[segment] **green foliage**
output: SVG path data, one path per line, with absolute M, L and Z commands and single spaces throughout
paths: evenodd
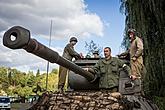
M 99 55 L 102 51 L 102 47 L 101 47 L 92 40 L 88 43 L 89 42 L 85 42 L 85 47 L 87 51 L 87 56 L 90 56 L 88 57 L 92 56 L 94 51 L 98 51 Z
M 53 72 L 49 73 L 48 80 L 48 91 L 52 91 L 57 90 L 58 76 L 57 72 L 58 73 L 57 69 L 54 69 Z M 42 79 L 40 81 L 41 88 L 46 88 L 46 73 L 45 73 L 41 75 Z
M 19 96 L 24 97 L 28 96 L 32 94 L 32 89 L 30 87 L 26 86 L 25 87 L 17 86 L 17 89 L 16 87 L 15 91 Z
M 55 69 L 52 69 L 51 73 L 57 74 L 58 72 L 58 70 L 54 68 Z
M 35 76 L 32 71 L 30 71 L 27 73 L 21 72 L 16 69 L 13 69 L 4 67 L 0 67 L 0 90 L 6 91 L 7 95 L 15 96 L 28 97 L 29 95 L 40 94 L 45 90 L 46 74 L 40 74 L 40 72 L 38 68 L 37 72 Z M 49 73 L 48 82 L 48 89 L 49 91 L 53 91 L 57 89 L 57 76 L 58 71 L 57 69 L 53 69 L 51 73 Z M 36 93 L 35 91 L 36 89 Z
M 165 105 L 164 107 L 165 103 L 165 97 L 159 97 L 155 96 L 154 99 L 154 101 L 158 106 L 160 110 L 165 110 Z
M 36 77 L 39 77 L 40 75 L 40 70 L 38 68 L 36 75 Z
M 4 67 L 0 67 L 0 81 L 5 82 L 6 80 L 4 79 L 7 79 L 7 69 Z
M 6 68 L 4 67 L 0 67 L 0 89 L 5 90 L 9 87 L 9 81 L 5 79 L 8 79 L 7 72 L 8 72 Z
M 163 107 L 165 106 L 164 101 L 160 100 L 159 97 L 164 97 L 165 95 L 165 66 L 165 62 L 164 58 L 165 54 L 165 48 L 164 50 L 165 44 L 165 17 L 165 10 L 164 5 L 165 7 L 165 1 L 163 0 L 156 0 L 158 1 L 152 0 L 140 0 L 142 1 L 136 0 L 121 0 L 121 8 L 125 14 L 126 18 L 125 22 L 126 26 L 125 31 L 129 28 L 134 28 L 141 34 L 144 44 L 144 61 L 147 71 L 147 73 L 145 79 L 145 83 L 147 90 L 147 95 L 152 96 L 154 100 L 154 95 L 156 100 L 155 100 L 159 106 Z M 127 47 L 127 43 L 123 40 L 123 45 Z M 123 39 L 126 40 L 126 38 Z

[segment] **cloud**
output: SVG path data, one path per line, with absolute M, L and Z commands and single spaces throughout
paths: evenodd
M 99 16 L 88 11 L 87 10 L 87 4 L 86 6 L 83 0 L 41 0 L 43 1 L 35 0 L 5 0 L 1 0 L 0 3 L 0 24 L 1 22 L 0 31 L 2 31 L 14 25 L 20 25 L 25 27 L 31 30 L 33 34 L 44 36 L 48 36 L 49 34 L 50 22 L 52 19 L 53 23 L 53 30 L 52 35 L 53 33 L 53 38 L 64 38 L 70 35 L 75 34 L 82 37 L 86 37 L 86 35 L 95 34 L 93 35 L 99 36 L 103 36 L 103 24 Z
M 46 72 L 47 65 L 47 61 L 32 54 L 27 52 L 26 51 L 22 49 L 18 50 L 13 50 L 9 49 L 6 47 L 2 45 L 2 37 L 0 37 L 0 66 L 10 67 L 13 68 L 17 68 L 19 70 L 26 72 L 30 70 L 33 71 L 37 71 L 35 70 L 40 69 L 41 72 Z M 56 48 L 50 48 L 55 51 L 57 51 L 61 56 L 62 52 L 62 48 L 58 47 Z M 59 66 L 55 64 L 51 64 L 50 62 L 50 70 L 49 68 L 50 72 L 53 68 L 57 68 Z
M 23 50 L 18 50 L 14 51 L 10 49 L 8 49 L 2 45 L 2 38 L 4 31 L 5 31 L 9 28 L 15 25 L 19 25 L 31 30 L 32 36 L 42 37 L 44 39 L 48 39 L 49 37 L 50 22 L 52 19 L 53 23 L 52 34 L 52 39 L 65 39 L 71 35 L 75 35 L 82 38 L 87 37 L 91 35 L 99 36 L 103 36 L 103 23 L 101 19 L 98 15 L 94 13 L 90 13 L 87 9 L 87 5 L 84 2 L 84 0 L 0 0 L 0 54 L 0 66 L 16 67 L 22 69 L 26 71 L 29 69 L 30 70 L 35 70 L 39 68 L 44 71 L 45 67 L 46 61 L 42 59 L 28 53 Z M 57 51 L 61 56 L 63 49 L 59 47 L 55 48 L 51 48 Z
M 14 68 L 20 69 L 22 71 L 26 72 L 30 70 L 36 71 L 37 69 L 41 69 L 39 70 L 44 72 L 46 71 L 47 61 L 32 54 L 28 53 L 24 50 L 12 50 L 5 48 L 1 45 L 0 46 L 0 54 L 1 52 L 0 56 L 1 60 L 0 58 L 0 66 L 2 66 Z M 53 64 L 50 64 L 50 70 L 54 68 L 57 68 L 57 65 Z M 52 50 L 59 50 L 59 48 L 55 48 Z M 58 53 L 60 53 L 59 51 Z

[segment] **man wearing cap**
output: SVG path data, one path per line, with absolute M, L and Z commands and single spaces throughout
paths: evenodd
M 72 61 L 73 57 L 76 59 L 80 59 L 81 58 L 79 54 L 74 50 L 74 47 L 78 41 L 76 37 L 71 37 L 70 40 L 69 44 L 66 45 L 64 49 L 63 54 L 62 56 L 67 59 L 67 60 Z M 68 69 L 64 67 L 60 66 L 59 69 L 59 75 L 58 88 L 59 92 L 63 92 L 63 89 L 66 81 L 66 77 L 68 72 Z
M 144 77 L 144 68 L 142 55 L 143 53 L 143 45 L 142 38 L 141 40 L 138 36 L 137 38 L 136 31 L 135 29 L 130 29 L 127 31 L 129 38 L 130 42 L 130 46 L 129 50 L 119 55 L 120 56 L 124 56 L 128 54 L 130 54 L 130 58 L 131 72 L 130 78 L 133 80 L 138 79 L 136 78 Z
M 93 51 L 93 57 L 96 58 L 100 58 L 99 53 L 98 51 Z

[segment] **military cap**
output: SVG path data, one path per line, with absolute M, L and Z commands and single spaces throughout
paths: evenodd
M 92 52 L 94 53 L 92 54 L 98 54 L 99 56 L 99 52 L 97 50 Z
M 75 37 L 71 37 L 70 39 L 70 43 L 72 41 L 78 42 L 77 38 Z
M 133 29 L 128 29 L 127 33 L 130 34 L 131 33 L 135 34 L 136 32 L 136 30 L 132 28 Z

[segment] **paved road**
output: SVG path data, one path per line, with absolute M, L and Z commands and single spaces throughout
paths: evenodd
M 12 103 L 11 106 L 11 110 L 25 110 L 31 107 L 33 105 L 30 103 Z

